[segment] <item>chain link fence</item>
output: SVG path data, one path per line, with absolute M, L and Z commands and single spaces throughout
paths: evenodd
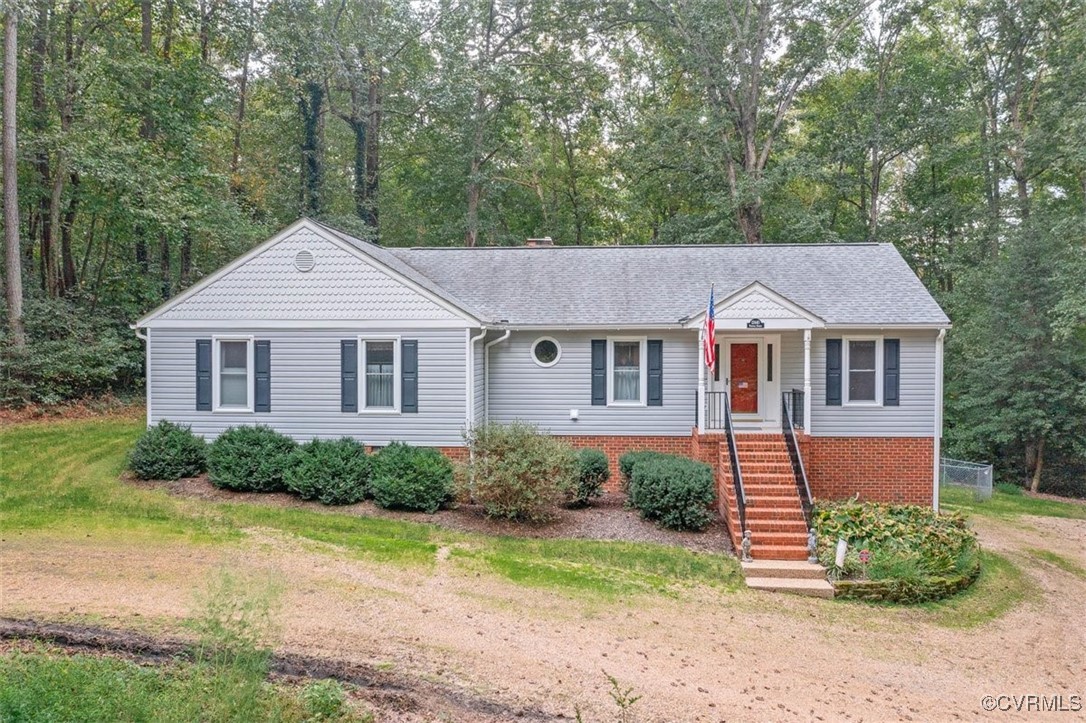
M 992 496 L 993 482 L 993 466 L 989 464 L 982 464 L 947 458 L 943 457 L 940 464 L 940 486 L 952 485 L 972 489 L 976 500 L 981 501 L 989 500 Z

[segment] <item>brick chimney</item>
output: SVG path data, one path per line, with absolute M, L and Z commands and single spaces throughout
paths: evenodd
M 550 247 L 555 246 L 552 237 L 546 236 L 548 237 L 534 238 L 528 238 L 526 241 L 526 246 L 531 248 L 540 247 Z

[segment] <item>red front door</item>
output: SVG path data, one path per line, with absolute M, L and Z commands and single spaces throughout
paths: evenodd
M 732 412 L 740 414 L 757 414 L 759 394 L 758 387 L 759 372 L 758 365 L 758 357 L 759 345 L 755 343 L 730 343 L 730 391 L 732 402 Z

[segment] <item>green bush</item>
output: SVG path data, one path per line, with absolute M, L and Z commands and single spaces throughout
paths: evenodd
M 383 508 L 417 510 L 433 513 L 451 497 L 453 488 L 453 468 L 451 463 L 440 451 L 430 448 L 413 447 L 404 443 L 394 442 L 374 454 L 371 484 L 374 501 Z
M 218 487 L 239 491 L 271 492 L 284 490 L 284 474 L 290 464 L 292 455 L 297 447 L 291 439 L 265 426 L 240 426 L 227 429 L 209 446 L 207 462 L 210 481 Z
M 284 473 L 284 483 L 287 489 L 305 499 L 314 499 L 328 505 L 352 504 L 361 501 L 367 495 L 370 472 L 370 459 L 361 443 L 347 437 L 334 441 L 315 440 L 296 448 Z
M 680 456 L 658 454 L 653 457 L 640 460 L 633 466 L 629 492 L 631 505 L 639 509 L 645 518 L 655 520 L 664 527 L 680 530 L 702 530 L 708 525 L 712 517 L 709 507 L 715 500 L 715 481 L 711 466 Z
M 1023 488 L 1019 485 L 1013 483 L 1001 482 L 994 486 L 995 490 L 1001 493 L 1014 496 L 1019 496 L 1023 495 Z
M 577 485 L 579 470 L 577 454 L 567 443 L 538 431 L 535 426 L 521 423 L 507 425 L 487 425 L 476 428 L 467 438 L 471 453 L 468 462 L 461 467 L 461 482 L 469 496 L 484 507 L 488 516 L 523 521 L 541 522 L 555 518 L 559 507 Z
M 815 507 L 812 522 L 819 539 L 819 560 L 831 570 L 835 568 L 836 546 L 838 539 L 844 539 L 850 544 L 843 569 L 834 571 L 841 578 L 866 578 L 872 580 L 900 580 L 915 586 L 930 578 L 947 578 L 970 574 L 978 564 L 979 550 L 975 534 L 969 529 L 963 516 L 956 512 L 935 512 L 932 508 L 914 505 L 896 505 L 849 500 L 834 502 L 821 502 Z M 869 552 L 869 560 L 865 567 L 858 554 L 864 549 Z
M 566 503 L 573 507 L 583 507 L 588 505 L 593 498 L 600 497 L 603 493 L 602 488 L 610 476 L 609 462 L 605 453 L 595 449 L 583 449 L 578 452 L 579 476 L 577 485 L 571 491 Z
M 128 466 L 134 473 L 137 478 L 145 480 L 174 480 L 186 477 L 193 477 L 205 471 L 207 446 L 205 441 L 192 433 L 190 427 L 177 425 L 168 421 L 161 421 L 154 426 L 147 429 L 137 441 L 128 459 Z
M 35 296 L 29 290 L 24 306 L 24 325 L 27 331 L 27 345 L 17 350 L 8 337 L 6 305 L 0 304 L 0 365 L 5 371 L 0 376 L 0 407 L 19 407 L 28 404 L 53 404 L 111 393 L 122 394 L 140 391 L 144 354 L 142 344 L 127 326 L 132 316 L 120 310 L 99 308 L 96 312 L 65 299 L 46 299 Z
M 633 472 L 636 465 L 643 461 L 672 456 L 663 453 L 651 451 L 631 451 L 620 456 L 618 464 L 624 490 L 629 491 L 629 486 L 633 476 Z

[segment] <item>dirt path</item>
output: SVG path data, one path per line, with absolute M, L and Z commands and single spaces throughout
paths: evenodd
M 512 716 L 572 718 L 579 709 L 589 721 L 617 719 L 605 672 L 644 697 L 632 708 L 639 721 L 796 720 L 956 720 L 998 716 L 999 720 L 1037 719 L 1038 713 L 985 713 L 981 696 L 1007 694 L 1086 695 L 1086 579 L 1031 558 L 1025 550 L 1044 547 L 1086 568 L 1086 521 L 1028 518 L 1019 523 L 978 520 L 983 544 L 1012 558 L 1039 587 L 1039 595 L 996 620 L 970 629 L 941 628 L 919 612 L 753 593 L 692 592 L 679 598 L 641 596 L 609 602 L 523 587 L 463 567 L 444 549 L 429 569 L 382 566 L 276 533 L 255 531 L 237 545 L 206 547 L 181 543 L 140 545 L 117 539 L 69 538 L 36 534 L 11 536 L 0 545 L 0 616 L 89 622 L 109 628 L 132 628 L 149 632 L 176 631 L 178 620 L 193 613 L 193 594 L 223 567 L 282 584 L 280 655 L 309 656 L 394 675 L 398 684 L 418 683 L 418 705 L 410 712 L 380 705 L 379 720 L 496 720 Z M 494 708 L 463 707 L 471 700 Z

